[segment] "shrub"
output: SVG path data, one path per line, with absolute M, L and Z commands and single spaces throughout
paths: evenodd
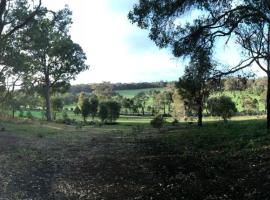
M 207 104 L 208 108 L 208 109 L 213 116 L 219 116 L 223 118 L 224 122 L 225 122 L 234 115 L 237 111 L 235 103 L 234 103 L 230 97 L 224 96 L 220 96 L 222 97 L 217 97 L 209 99 Z
M 19 113 L 19 117 L 22 118 L 24 117 L 24 114 L 23 110 L 20 110 Z
M 27 111 L 26 117 L 29 119 L 33 119 L 34 118 L 31 112 L 32 111 Z
M 85 98 L 82 103 L 81 108 L 81 112 L 84 122 L 86 122 L 86 119 L 90 114 L 91 105 L 88 98 Z
M 120 104 L 114 101 L 110 101 L 106 102 L 102 102 L 99 106 L 99 111 L 98 115 L 102 122 L 109 121 L 107 122 L 112 123 L 114 122 L 118 119 L 120 115 L 120 111 L 121 107 Z
M 156 116 L 153 120 L 152 119 L 150 123 L 152 127 L 158 129 L 160 131 L 164 124 L 164 119 L 162 115 L 160 115 Z
M 79 115 L 81 112 L 80 108 L 79 108 L 77 105 L 73 111 L 75 115 Z

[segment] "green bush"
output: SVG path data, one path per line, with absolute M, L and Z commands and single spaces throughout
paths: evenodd
M 150 123 L 152 127 L 158 129 L 160 131 L 164 124 L 164 119 L 162 115 L 160 115 L 156 116 L 153 120 L 152 119 Z

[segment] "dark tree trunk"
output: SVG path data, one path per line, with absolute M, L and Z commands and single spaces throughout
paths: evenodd
M 45 97 L 46 113 L 46 117 L 47 121 L 52 121 L 51 106 L 51 101 L 50 94 L 51 96 L 50 92 L 51 93 L 50 81 L 48 76 L 46 76 L 45 79 L 46 83 L 45 90 Z
M 267 101 L 266 99 L 267 103 L 267 107 L 266 105 L 267 111 L 267 129 L 270 130 L 270 74 L 268 74 L 267 79 L 268 77 L 268 81 L 267 96 Z
M 144 107 L 142 107 L 142 114 L 144 117 L 145 114 Z
M 198 105 L 198 126 L 200 126 L 201 128 L 202 124 L 203 110 L 202 102 L 201 101 Z
M 267 87 L 268 85 L 267 90 L 267 101 L 266 105 L 267 103 L 266 109 L 267 107 L 267 129 L 270 130 L 270 25 L 268 25 L 268 47 L 267 52 L 268 50 L 267 66 L 267 78 L 268 82 Z
M 15 109 L 13 105 L 12 110 L 12 117 L 15 118 Z

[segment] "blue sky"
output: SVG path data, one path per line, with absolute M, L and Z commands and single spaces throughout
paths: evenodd
M 74 41 L 80 44 L 86 53 L 88 58 L 87 62 L 90 66 L 90 69 L 80 74 L 75 81 L 71 82 L 74 84 L 85 83 L 96 83 L 105 81 L 116 82 L 129 82 L 166 81 L 170 81 L 177 80 L 182 74 L 184 69 L 184 65 L 180 59 L 176 59 L 171 55 L 169 50 L 160 50 L 155 45 L 148 37 L 148 31 L 139 29 L 136 25 L 132 25 L 127 18 L 127 14 L 138 0 L 47 0 L 42 1 L 49 9 L 56 10 L 62 9 L 66 4 L 73 12 L 73 24 L 71 30 L 71 35 Z M 224 64 L 235 65 L 240 61 L 239 51 L 233 47 L 237 46 L 233 43 L 224 46 L 221 41 L 218 52 L 214 55 L 216 60 Z
M 97 1 L 91 0 L 44 0 L 43 3 L 50 9 L 57 10 L 62 8 L 67 4 L 73 12 L 73 22 L 71 33 L 73 40 L 81 45 L 86 53 L 88 58 L 87 63 L 91 66 L 89 70 L 80 74 L 73 83 L 93 83 L 105 81 L 116 82 L 136 82 L 170 80 L 177 80 L 180 76 L 183 70 L 181 63 L 172 56 L 168 50 L 160 50 L 155 45 L 148 37 L 148 32 L 144 30 L 139 29 L 136 25 L 132 25 L 127 18 L 127 15 L 137 1 L 135 0 L 101 0 Z

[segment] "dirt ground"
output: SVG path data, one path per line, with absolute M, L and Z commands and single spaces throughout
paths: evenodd
M 158 138 L 147 137 L 142 139 L 122 138 L 114 134 L 91 135 L 71 140 L 40 136 L 36 137 L 26 137 L 13 132 L 8 131 L 0 133 L 0 200 L 54 200 L 75 200 L 79 199 L 100 200 L 132 200 L 151 200 L 178 200 L 182 199 L 189 200 L 202 200 L 233 199 L 237 200 L 246 199 L 270 199 L 270 151 L 266 150 L 258 156 L 252 155 L 245 157 L 237 154 L 228 156 L 212 152 L 205 153 L 194 151 L 182 151 Z

